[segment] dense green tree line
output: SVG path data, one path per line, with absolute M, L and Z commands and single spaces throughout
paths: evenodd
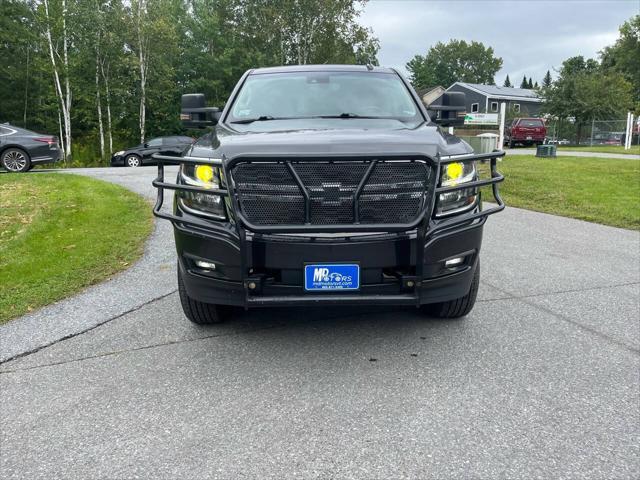
M 210 103 L 221 105 L 242 73 L 249 68 L 270 65 L 320 63 L 375 63 L 379 44 L 372 31 L 356 23 L 364 0 L 170 0 L 1 0 L 0 8 L 0 120 L 38 131 L 58 134 L 73 163 L 100 158 L 104 161 L 113 150 L 144 138 L 181 132 L 178 119 L 180 94 L 196 91 L 206 93 Z

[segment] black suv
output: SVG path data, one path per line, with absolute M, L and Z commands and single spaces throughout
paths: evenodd
M 496 171 L 496 160 L 504 151 L 475 155 L 467 143 L 443 131 L 439 125 L 458 125 L 464 121 L 464 93 L 445 93 L 428 111 L 409 84 L 395 70 L 370 66 L 336 66 L 320 65 L 256 69 L 244 73 L 223 110 L 206 106 L 203 94 L 183 95 L 181 119 L 186 127 L 214 125 L 213 130 L 198 140 L 182 157 L 158 155 L 157 201 L 154 214 L 173 221 L 178 258 L 178 290 L 186 317 L 197 323 L 220 322 L 231 306 L 250 307 L 384 304 L 413 305 L 437 317 L 458 317 L 467 314 L 474 305 L 479 283 L 479 256 L 483 226 L 488 215 L 504 209 L 497 187 L 503 177 Z M 176 184 L 164 181 L 164 163 L 181 163 Z M 497 205 L 483 211 L 480 190 L 484 185 L 491 188 Z M 173 214 L 162 212 L 165 188 L 175 190 Z M 477 161 L 488 162 L 487 168 L 478 169 Z M 481 180 L 480 169 L 488 177 Z
M 116 152 L 112 155 L 111 162 L 111 166 L 119 166 L 138 167 L 147 164 L 155 164 L 155 160 L 151 157 L 155 154 L 174 155 L 180 155 L 185 149 L 194 142 L 193 138 L 186 136 L 165 136 L 151 139 L 140 145 L 124 150 Z

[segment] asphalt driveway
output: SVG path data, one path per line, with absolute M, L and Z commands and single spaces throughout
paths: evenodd
M 196 327 L 183 318 L 175 288 L 170 230 L 158 227 L 149 250 L 161 260 L 151 262 L 140 286 L 151 298 L 120 311 L 105 309 L 107 317 L 81 333 L 0 365 L 0 471 L 3 478 L 386 478 L 639 478 L 640 470 L 640 233 L 509 208 L 488 220 L 484 238 L 480 300 L 466 320 L 444 321 L 423 317 L 413 308 L 370 308 L 274 309 L 241 314 L 220 326 Z M 149 195 L 153 168 L 134 169 L 96 169 L 79 172 L 118 183 Z M 82 307 L 50 310 L 78 323 L 91 314 L 85 305 L 115 302 L 99 289 L 99 295 L 86 298 Z M 122 302 L 129 301 L 127 291 L 121 291 Z

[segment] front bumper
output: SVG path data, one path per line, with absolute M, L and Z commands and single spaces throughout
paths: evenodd
M 486 159 L 491 161 L 491 178 L 457 186 L 436 188 L 434 195 L 464 188 L 491 186 L 498 205 L 483 211 L 481 206 L 470 212 L 443 219 L 432 219 L 434 201 L 428 202 L 418 221 L 410 224 L 364 225 L 356 224 L 317 228 L 295 226 L 274 228 L 251 225 L 236 213 L 237 222 L 233 223 L 208 221 L 175 207 L 175 215 L 161 212 L 165 189 L 193 191 L 200 187 L 164 183 L 163 156 L 157 155 L 159 176 L 153 183 L 159 190 L 154 215 L 173 222 L 180 271 L 188 296 L 201 302 L 249 307 L 262 306 L 334 304 L 347 305 L 370 304 L 415 305 L 446 301 L 461 297 L 468 293 L 478 262 L 483 227 L 487 216 L 502 210 L 504 206 L 498 191 L 498 183 L 504 179 L 496 170 L 496 160 L 503 152 L 494 153 L 441 159 L 436 163 L 438 170 L 442 164 Z M 356 263 L 360 265 L 361 285 L 358 291 L 335 291 L 305 292 L 303 286 L 303 270 L 305 263 L 329 263 L 333 262 Z M 180 161 L 187 163 L 214 163 L 220 161 L 183 157 Z M 462 257 L 463 261 L 450 269 L 445 266 L 446 260 Z M 197 266 L 196 261 L 215 263 L 215 269 L 202 269 Z M 208 189 L 210 193 L 233 196 L 230 191 Z M 178 158 L 166 157 L 167 163 L 176 163 Z
M 322 241 L 309 237 L 273 236 L 253 235 L 244 241 L 245 260 L 241 257 L 239 245 L 231 243 L 226 236 L 210 235 L 205 239 L 196 231 L 175 225 L 174 231 L 180 270 L 187 293 L 192 298 L 207 303 L 252 306 L 331 304 L 384 304 L 411 305 L 439 302 L 462 297 L 469 291 L 481 245 L 484 220 L 434 237 L 423 246 L 422 280 L 417 279 L 418 240 L 416 231 L 395 235 L 369 235 Z M 305 263 L 323 263 L 340 262 L 356 263 L 360 265 L 361 287 L 357 292 L 305 292 L 303 286 L 303 267 Z M 445 268 L 445 260 L 463 256 L 464 262 L 454 268 Z M 199 269 L 196 264 L 197 259 L 216 264 L 215 271 Z M 247 275 L 243 276 L 243 268 L 247 268 Z
M 111 166 L 124 166 L 124 158 L 126 158 L 122 155 L 113 155 L 110 160 Z

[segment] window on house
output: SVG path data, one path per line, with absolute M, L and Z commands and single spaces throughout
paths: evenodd
M 498 102 L 491 102 L 491 111 L 494 112 L 498 112 Z
M 516 104 L 518 103 L 512 105 L 513 111 L 519 113 L 520 111 L 520 104 Z
M 471 112 L 473 113 L 477 113 L 479 110 L 479 104 L 477 103 L 473 103 L 471 106 Z

